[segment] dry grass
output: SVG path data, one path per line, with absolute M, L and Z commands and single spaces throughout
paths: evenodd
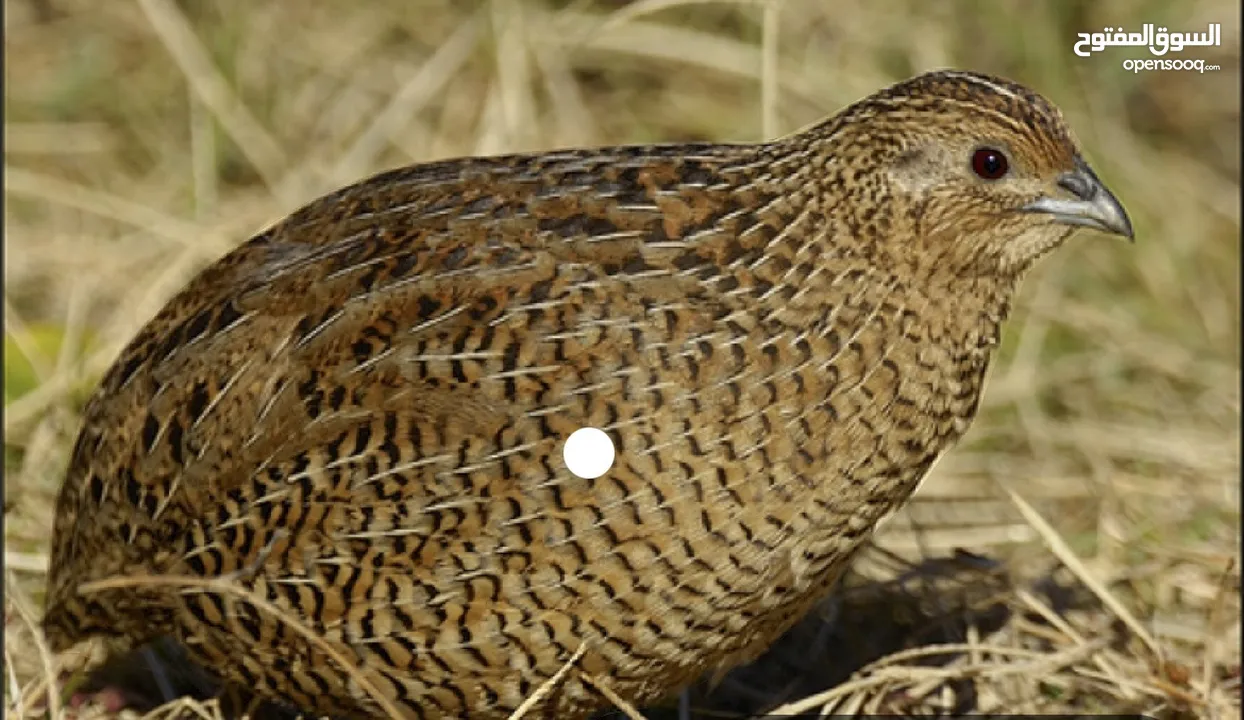
M 714 139 L 753 140 L 789 132 L 895 79 L 937 66 L 959 66 L 1007 75 L 1040 88 L 1064 108 L 1095 166 L 1128 207 L 1137 228 L 1136 246 L 1085 236 L 1049 260 L 1027 282 L 988 389 L 982 416 L 959 451 L 942 463 L 910 509 L 889 524 L 877 542 L 903 556 L 943 555 L 957 545 L 1005 558 L 1015 582 L 1004 601 L 1014 612 L 1002 627 L 986 634 L 970 628 L 958 646 L 917 648 L 873 662 L 842 684 L 793 705 L 842 712 L 894 707 L 895 698 L 933 708 L 950 681 L 972 680 L 979 710 L 1140 711 L 1166 716 L 1239 717 L 1239 542 L 1239 9 L 1225 0 L 1173 3 L 872 0 L 525 2 L 271 0 L 181 4 L 172 0 L 6 0 L 5 253 L 5 414 L 6 718 L 68 717 L 54 693 L 55 665 L 34 627 L 41 602 L 53 501 L 83 399 L 123 344 L 172 292 L 210 261 L 304 201 L 380 168 L 450 156 L 586 144 Z M 1223 46 L 1182 53 L 1222 67 L 1217 73 L 1126 73 L 1121 60 L 1150 57 L 1146 50 L 1113 49 L 1088 59 L 1071 53 L 1077 32 L 1148 22 L 1189 31 L 1222 22 Z M 1032 591 L 1032 582 L 1060 565 L 1095 599 L 1088 610 L 1065 610 Z M 149 717 L 217 717 L 212 705 L 180 700 Z

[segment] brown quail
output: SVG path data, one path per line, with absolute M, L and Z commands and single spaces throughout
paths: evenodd
M 1010 81 L 961 72 L 934 72 L 888 88 L 801 132 L 769 143 L 617 147 L 435 162 L 387 172 L 319 199 L 248 242 L 194 278 L 128 345 L 90 401 L 57 507 L 46 632 L 58 651 L 96 634 L 131 643 L 169 634 L 223 679 L 301 708 L 342 717 L 504 718 L 561 669 L 567 670 L 526 717 L 578 718 L 609 703 L 597 686 L 639 705 L 753 658 L 824 594 L 878 521 L 908 498 L 931 465 L 967 428 L 1019 278 L 1080 225 L 1131 237 L 1126 212 L 1085 163 L 1055 106 Z M 602 428 L 617 451 L 611 468 L 592 480 L 571 473 L 562 454 L 571 432 Z M 252 597 L 202 584 L 158 582 L 152 576 L 226 580 Z M 120 577 L 151 580 L 111 586 L 97 582 Z

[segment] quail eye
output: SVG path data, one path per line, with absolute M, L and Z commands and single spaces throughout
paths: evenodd
M 1006 175 L 1009 169 L 1007 158 L 1003 152 L 994 148 L 985 147 L 976 149 L 972 157 L 972 170 L 980 177 L 987 180 L 997 180 Z

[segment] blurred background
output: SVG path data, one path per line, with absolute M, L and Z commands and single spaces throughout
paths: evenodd
M 1094 167 L 1127 207 L 1136 227 L 1135 245 L 1085 232 L 1040 265 L 1026 282 L 988 386 L 981 416 L 959 449 L 940 464 L 908 510 L 887 525 L 856 574 L 864 606 L 885 606 L 870 592 L 942 557 L 1006 573 L 1005 607 L 1047 617 L 1046 656 L 1093 644 L 1090 651 L 1042 671 L 1062 680 L 1030 691 L 1062 709 L 1091 696 L 1099 709 L 1187 713 L 1198 718 L 1239 711 L 1240 267 L 1239 7 L 1225 0 L 1050 0 L 626 1 L 302 0 L 5 0 L 4 294 L 6 701 L 19 717 L 36 715 L 51 675 L 30 625 L 40 610 L 54 500 L 84 401 L 121 347 L 172 293 L 208 263 L 303 203 L 381 169 L 446 157 L 586 145 L 704 140 L 759 141 L 792 132 L 891 82 L 949 65 L 1006 76 L 1036 88 L 1062 107 Z M 1138 32 L 1144 23 L 1195 33 L 1220 22 L 1222 44 L 1165 56 L 1205 61 L 1206 72 L 1124 71 L 1124 60 L 1154 58 L 1147 48 L 1114 47 L 1084 58 L 1072 52 L 1079 33 L 1114 27 Z M 1055 577 L 1090 597 L 1079 621 L 1046 594 L 1026 593 Z M 818 687 L 888 668 L 875 647 Z M 1029 632 L 1009 621 L 989 637 Z M 908 637 L 886 651 L 919 645 Z

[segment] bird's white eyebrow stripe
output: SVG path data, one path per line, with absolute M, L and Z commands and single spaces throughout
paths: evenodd
M 1020 100 L 1023 99 L 1011 89 L 997 84 L 990 80 L 981 76 L 969 73 L 957 72 L 946 72 L 945 77 L 959 79 L 967 82 L 983 86 L 988 88 L 1000 95 L 1008 98 Z

